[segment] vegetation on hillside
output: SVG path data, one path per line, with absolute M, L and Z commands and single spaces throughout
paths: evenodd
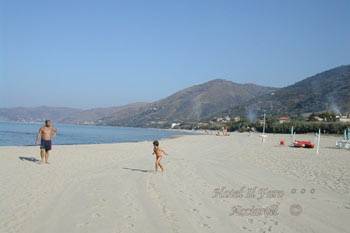
M 279 118 L 274 116 L 266 116 L 265 133 L 291 133 L 291 128 L 293 127 L 295 133 L 316 133 L 320 128 L 322 133 L 333 134 L 342 134 L 346 128 L 350 128 L 350 122 L 340 122 L 336 116 L 336 114 L 332 112 L 325 112 L 318 114 L 312 114 L 308 117 L 296 116 L 291 118 L 286 122 L 281 122 Z M 256 121 L 252 121 L 247 118 L 243 117 L 236 121 L 232 120 L 227 122 L 214 122 L 216 121 L 203 122 L 195 124 L 195 123 L 184 125 L 180 125 L 181 128 L 191 129 L 194 128 L 198 129 L 219 130 L 223 127 L 227 127 L 229 131 L 247 132 L 251 131 L 262 132 L 263 130 L 263 119 L 259 119 Z

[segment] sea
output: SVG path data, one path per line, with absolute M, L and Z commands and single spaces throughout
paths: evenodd
M 86 125 L 56 124 L 53 126 L 58 129 L 57 134 L 53 141 L 54 144 L 61 145 L 90 144 L 115 143 L 128 142 L 151 141 L 191 134 L 194 133 L 189 132 L 174 130 L 138 128 L 103 126 Z M 36 123 L 1 122 L 0 123 L 0 146 L 27 146 L 34 145 L 39 128 L 44 124 Z

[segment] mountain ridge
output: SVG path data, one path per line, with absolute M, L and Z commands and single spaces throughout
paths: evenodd
M 336 113 L 345 112 L 350 112 L 350 65 L 342 65 L 308 77 L 291 85 L 276 90 L 273 95 L 263 95 L 248 101 L 244 104 L 223 112 L 222 114 L 237 115 L 243 115 L 248 112 L 252 111 L 259 115 L 265 112 L 274 115 L 281 115 L 285 114 L 290 115 L 299 115 L 305 113 L 328 111 L 332 111 Z
M 147 127 L 168 126 L 173 122 L 198 121 L 202 119 L 212 117 L 226 109 L 242 103 L 258 95 L 267 93 L 276 90 L 275 88 L 249 84 L 240 84 L 230 81 L 222 79 L 216 79 L 204 83 L 195 85 L 179 91 L 167 97 L 152 103 L 147 107 L 133 116 L 129 119 L 124 119 L 121 121 L 115 121 L 113 118 L 105 119 L 107 125 L 124 125 L 140 127 Z
M 196 122 L 220 116 L 236 116 L 259 115 L 263 113 L 268 113 L 274 115 L 298 115 L 307 113 L 324 111 L 345 112 L 350 112 L 350 65 L 342 65 L 308 77 L 291 85 L 280 88 L 262 86 L 251 83 L 242 84 L 223 79 L 216 79 L 186 88 L 157 101 L 133 103 L 121 106 L 100 108 L 82 109 L 63 107 L 54 107 L 42 106 L 30 108 L 21 107 L 11 108 L 0 108 L 0 120 L 21 121 L 42 121 L 46 119 L 51 119 L 59 123 L 89 124 L 142 127 L 170 127 L 171 123 L 178 122 Z

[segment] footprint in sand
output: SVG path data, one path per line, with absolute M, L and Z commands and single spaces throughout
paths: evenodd
M 92 216 L 94 218 L 99 218 L 103 216 L 99 213 L 93 213 Z
M 204 223 L 202 224 L 201 225 L 201 226 L 206 228 L 211 229 L 210 225 L 205 223 Z
M 350 203 L 345 203 L 344 206 L 345 209 L 350 209 Z
M 270 220 L 276 227 L 278 225 L 278 221 L 274 220 Z
M 250 230 L 245 226 L 242 226 L 242 229 L 246 231 L 246 230 Z
M 79 228 L 84 227 L 90 224 L 88 223 L 90 222 L 86 222 L 84 223 L 77 223 L 76 226 L 77 227 Z

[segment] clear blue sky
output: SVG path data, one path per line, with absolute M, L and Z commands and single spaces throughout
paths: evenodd
M 241 83 L 254 83 L 273 86 L 286 86 L 311 75 L 342 64 L 350 64 L 350 1 L 330 0 L 251 1 L 247 0 L 237 1 L 231 0 L 195 1 L 187 0 L 165 1 L 112 1 L 66 0 L 54 1 L 46 0 L 38 1 L 0 0 L 0 47 L 0 107 L 48 105 L 52 106 L 89 107 L 120 105 L 138 101 L 153 101 L 167 96 L 180 89 L 216 78 L 222 78 Z

